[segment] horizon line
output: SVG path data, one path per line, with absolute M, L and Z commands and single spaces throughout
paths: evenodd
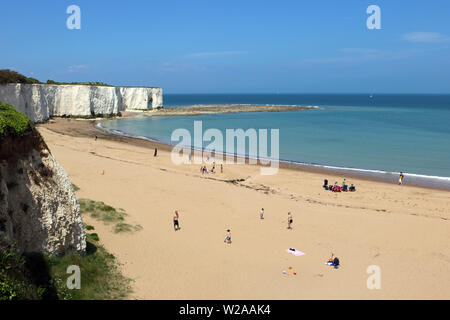
M 308 94 L 315 95 L 319 94 L 328 95 L 450 95 L 450 92 L 435 93 L 419 92 L 421 93 L 399 92 L 354 92 L 281 92 L 228 92 L 230 93 L 224 92 L 164 92 L 164 94 L 193 95 L 203 94 L 204 95 L 215 95 L 222 94 L 237 95 L 244 94 L 267 95 L 275 95 L 298 94 Z

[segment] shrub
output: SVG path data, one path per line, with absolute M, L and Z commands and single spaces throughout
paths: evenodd
M 31 77 L 29 78 L 15 71 L 14 71 L 7 69 L 3 69 L 1 70 L 0 71 L 0 85 L 4 84 L 13 83 L 31 84 L 40 83 L 40 81 Z
M 81 300 L 118 299 L 124 299 L 131 293 L 130 280 L 122 275 L 120 271 L 120 265 L 114 256 L 105 250 L 105 248 L 98 243 L 98 235 L 92 234 L 88 234 L 86 238 L 88 250 L 87 254 L 83 256 L 72 254 L 61 257 L 47 257 L 46 261 L 59 299 Z M 67 271 L 68 265 L 75 265 L 79 266 L 82 273 L 80 290 L 69 290 L 66 285 L 66 281 L 68 276 Z
M 0 243 L 0 300 L 17 300 L 40 299 L 43 293 L 43 288 L 37 286 L 32 282 L 30 273 L 25 266 L 25 260 L 16 249 L 14 246 L 10 246 Z
M 95 241 L 99 241 L 99 237 L 97 233 L 92 233 L 88 235 L 90 236 L 90 238 Z
M 14 109 L 11 105 L 1 102 L 0 103 L 0 135 L 10 132 L 14 134 L 19 135 L 23 133 L 29 129 L 33 124 L 31 120 L 24 114 Z

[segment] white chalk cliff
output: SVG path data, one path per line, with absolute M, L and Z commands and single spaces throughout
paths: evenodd
M 163 106 L 162 88 L 149 87 L 114 87 L 104 86 L 70 85 L 28 84 L 8 84 L 4 85 L 0 85 L 0 101 L 10 104 L 19 111 L 25 114 L 34 122 L 40 122 L 48 120 L 51 116 L 81 116 L 104 115 L 114 115 L 126 109 L 148 109 L 149 103 L 152 102 L 152 108 L 158 108 Z
M 86 249 L 86 236 L 80 210 L 80 206 L 68 176 L 64 170 L 53 157 L 39 133 L 34 128 L 30 128 L 24 134 L 18 135 L 7 134 L 0 137 L 0 240 L 16 244 L 19 250 L 25 252 L 40 252 L 51 254 L 83 253 Z

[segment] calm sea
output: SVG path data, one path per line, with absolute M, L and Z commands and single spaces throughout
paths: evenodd
M 193 131 L 193 120 L 202 120 L 204 131 L 209 128 L 221 129 L 225 137 L 225 129 L 234 129 L 263 128 L 280 130 L 280 159 L 305 165 L 326 167 L 380 177 L 393 181 L 401 170 L 408 180 L 415 183 L 441 187 L 450 186 L 450 95 L 362 94 L 174 94 L 168 94 L 163 97 L 165 108 L 189 105 L 214 104 L 269 104 L 315 106 L 319 108 L 313 110 L 292 112 L 221 114 L 183 117 L 162 117 L 131 119 L 108 120 L 101 123 L 104 128 L 120 133 L 143 137 L 171 144 L 170 138 L 174 129 L 183 128 Z

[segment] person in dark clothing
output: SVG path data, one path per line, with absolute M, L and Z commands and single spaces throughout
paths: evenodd
M 175 231 L 180 230 L 179 221 L 179 214 L 177 210 L 176 210 L 173 217 L 174 229 Z

